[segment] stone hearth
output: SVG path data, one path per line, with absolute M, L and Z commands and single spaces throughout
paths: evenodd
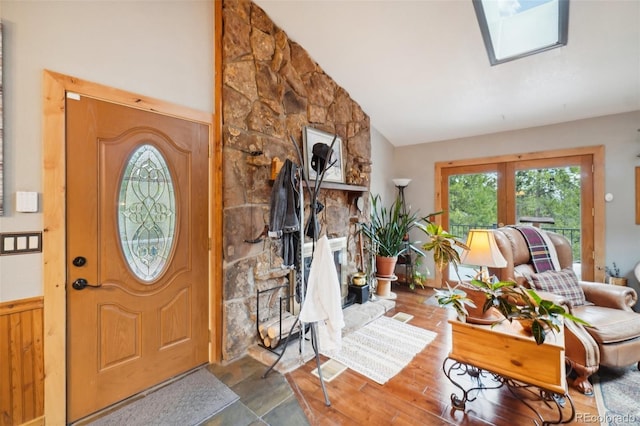
M 395 307 L 395 302 L 391 300 L 382 299 L 378 299 L 362 304 L 355 304 L 348 307 L 343 310 L 345 325 L 342 331 L 343 337 L 362 327 Z M 277 371 L 284 374 L 297 368 L 315 357 L 310 341 L 305 341 L 304 350 L 301 354 L 299 348 L 299 340 L 295 338 L 295 341 L 290 342 L 282 358 L 274 368 Z M 283 346 L 276 349 L 277 354 L 256 344 L 249 348 L 248 352 L 250 356 L 259 361 L 267 366 L 271 366 L 275 361 L 283 349 Z

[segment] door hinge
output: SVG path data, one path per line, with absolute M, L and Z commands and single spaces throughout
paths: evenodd
M 211 238 L 208 238 L 208 250 L 211 251 L 212 243 Z
M 212 333 L 210 328 L 208 331 L 208 342 L 211 343 L 212 341 Z
M 595 208 L 592 208 L 592 217 L 595 217 Z

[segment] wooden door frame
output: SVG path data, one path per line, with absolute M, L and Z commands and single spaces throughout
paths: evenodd
M 594 268 L 595 281 L 604 283 L 605 247 L 605 205 L 604 201 L 605 185 L 605 174 L 604 163 L 605 149 L 603 145 L 594 146 L 518 154 L 504 155 L 490 157 L 440 162 L 435 163 L 434 177 L 435 211 L 445 210 L 444 202 L 445 198 L 441 192 L 442 184 L 442 172 L 443 168 L 480 165 L 489 163 L 520 162 L 531 160 L 539 160 L 563 157 L 589 155 L 593 156 L 593 212 L 594 234 L 593 238 Z M 435 285 L 440 287 L 442 278 L 441 274 L 437 272 Z
M 209 327 L 210 331 L 209 362 L 215 362 L 221 359 L 222 325 L 222 240 L 222 149 L 219 137 L 213 138 L 219 131 L 214 124 L 213 114 L 171 104 L 167 102 L 135 94 L 50 71 L 44 70 L 43 75 L 43 277 L 44 303 L 44 389 L 45 419 L 47 424 L 66 424 L 66 265 L 66 172 L 65 103 L 67 91 L 105 101 L 207 125 L 209 129 L 209 233 L 210 241 L 209 264 Z

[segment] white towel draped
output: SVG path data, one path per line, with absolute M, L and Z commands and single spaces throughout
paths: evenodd
M 318 330 L 319 345 L 323 351 L 338 350 L 341 346 L 342 328 L 345 326 L 342 309 L 341 288 L 328 238 L 324 235 L 317 243 L 309 274 L 306 295 L 300 314 L 300 321 L 307 323 L 318 322 Z

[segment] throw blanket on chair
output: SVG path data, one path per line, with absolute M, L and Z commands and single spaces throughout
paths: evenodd
M 522 234 L 527 243 L 531 258 L 532 263 L 535 271 L 539 273 L 551 270 L 555 270 L 551 255 L 550 250 L 541 232 L 538 228 L 531 226 L 512 226 Z

